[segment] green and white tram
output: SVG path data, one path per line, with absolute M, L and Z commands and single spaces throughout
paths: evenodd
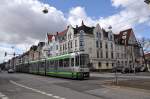
M 86 54 L 83 52 L 75 52 L 77 53 L 72 53 L 58 56 L 52 57 L 46 58 L 48 59 L 43 59 L 36 61 L 32 61 L 28 63 L 24 64 L 22 64 L 21 68 L 25 70 L 22 70 L 20 71 L 22 72 L 25 71 L 24 72 L 28 71 L 28 73 L 32 73 L 37 74 L 51 76 L 67 78 L 78 79 L 88 79 L 90 76 L 88 65 L 89 63 L 89 58 L 88 54 Z

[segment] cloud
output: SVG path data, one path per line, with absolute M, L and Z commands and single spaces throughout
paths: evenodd
M 0 11 L 1 12 L 0 17 L 2 19 L 0 23 L 0 33 L 2 33 L 4 37 L 0 37 L 0 42 L 17 43 L 23 42 L 29 38 L 29 37 L 32 38 L 41 40 L 45 37 L 42 36 L 44 35 L 48 32 L 56 32 L 61 30 L 65 28 L 66 24 L 67 23 L 63 13 L 55 8 L 49 5 L 45 5 L 37 0 L 1 0 L 0 3 L 1 8 Z M 42 8 L 43 10 L 44 6 L 47 6 L 49 10 L 49 13 L 47 14 L 43 14 L 42 12 Z
M 143 23 L 147 24 L 147 26 L 150 21 L 150 10 L 149 6 L 144 3 L 144 0 L 138 0 L 138 3 L 137 0 L 112 0 L 112 5 L 117 8 L 121 8 L 122 10 L 120 12 L 108 17 L 104 18 L 101 20 L 100 21 L 100 22 L 105 23 L 112 25 L 112 26 L 114 29 L 114 31 L 119 31 L 123 29 L 130 28 L 128 27 L 133 27 L 134 29 L 134 27 Z
M 5 51 L 10 52 L 11 46 L 14 46 L 21 51 L 21 49 L 23 53 L 27 48 L 25 48 L 31 46 L 31 45 L 36 43 L 39 41 L 44 41 L 47 32 L 48 32 L 52 33 L 63 30 L 65 27 L 66 29 L 67 22 L 66 18 L 64 16 L 63 12 L 62 12 L 54 7 L 51 6 L 47 4 L 43 4 L 43 3 L 37 0 L 0 0 L 0 7 L 1 5 L 0 12 L 1 12 L 0 17 L 1 20 L 0 25 L 0 47 L 1 55 L 0 54 L 1 60 Z M 45 6 L 48 8 L 49 12 L 48 14 L 43 14 L 42 11 Z M 3 45 L 11 45 L 9 46 L 1 46 Z M 13 56 L 9 56 L 9 58 L 11 57 Z
M 84 7 L 80 7 L 80 6 L 72 8 L 69 13 L 68 20 L 70 24 L 75 25 L 77 24 L 80 25 L 82 20 L 84 20 L 86 24 L 91 26 L 92 25 L 96 25 L 94 24 L 98 23 L 103 27 L 106 29 L 111 25 L 113 29 L 114 32 L 117 33 L 121 30 L 126 29 L 132 27 L 132 28 L 136 27 L 136 26 L 144 23 L 148 25 L 150 22 L 150 10 L 149 6 L 144 3 L 144 0 L 138 0 L 138 3 L 137 0 L 111 0 L 112 4 L 112 6 L 116 8 L 117 9 L 121 9 L 121 11 L 113 15 L 111 15 L 107 17 L 103 17 L 99 16 L 101 18 L 97 19 L 91 19 L 93 18 L 87 15 L 85 10 Z
M 68 17 L 68 23 L 74 26 L 77 25 L 81 25 L 82 20 L 87 24 L 85 25 L 93 26 L 91 25 L 95 24 L 95 20 L 94 20 L 86 14 L 86 12 L 84 8 L 85 7 L 76 6 L 78 7 L 75 7 L 71 9 L 70 9 Z

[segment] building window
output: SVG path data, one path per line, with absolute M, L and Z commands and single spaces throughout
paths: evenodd
M 97 40 L 96 43 L 96 47 L 99 48 L 99 44 Z
M 98 39 L 101 38 L 101 34 L 98 32 L 97 31 L 96 36 Z
M 70 49 L 70 45 L 68 41 L 68 49 Z
M 111 42 L 111 49 L 113 49 L 113 44 Z
M 99 37 L 99 33 L 97 31 L 96 36 Z
M 60 51 L 62 51 L 62 46 L 60 44 Z
M 105 44 L 105 47 L 107 50 L 108 46 L 107 41 Z
M 109 65 L 109 63 L 106 63 L 107 68 Z
M 112 67 L 114 67 L 114 63 L 112 63 Z
M 99 51 L 97 49 L 97 58 L 99 58 Z
M 67 43 L 65 43 L 65 48 L 67 51 Z
M 101 67 L 101 62 L 98 62 L 98 66 Z
M 101 58 L 103 58 L 103 52 L 101 50 Z
M 56 50 L 58 50 L 58 45 L 56 45 Z
M 100 42 L 100 48 L 102 48 L 102 42 Z
M 77 47 L 77 40 L 75 40 L 75 47 Z
M 108 58 L 108 52 L 106 50 L 106 58 Z
M 71 47 L 72 49 L 72 42 L 70 42 Z
M 111 53 L 111 57 L 113 60 L 114 56 L 114 55 L 112 51 Z
M 80 41 L 80 46 L 84 46 L 83 41 Z

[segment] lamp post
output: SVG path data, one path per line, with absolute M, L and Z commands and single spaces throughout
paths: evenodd
M 13 51 L 13 53 L 11 53 L 5 52 L 4 58 L 5 57 L 9 55 L 12 55 L 13 56 L 12 61 L 12 66 L 15 71 L 15 67 L 14 64 L 15 66 L 15 61 L 14 57 L 17 55 L 18 55 L 20 54 L 16 54 L 14 50 L 14 46 L 11 47 Z

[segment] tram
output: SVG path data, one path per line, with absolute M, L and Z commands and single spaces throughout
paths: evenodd
M 20 72 L 36 74 L 48 76 L 52 76 L 59 77 L 75 79 L 88 79 L 90 76 L 89 67 L 88 69 L 89 61 L 89 55 L 84 53 L 85 52 L 77 52 L 75 53 L 65 54 L 63 55 L 51 57 L 48 58 L 35 61 L 27 62 L 29 63 L 21 64 L 16 66 L 17 71 Z

